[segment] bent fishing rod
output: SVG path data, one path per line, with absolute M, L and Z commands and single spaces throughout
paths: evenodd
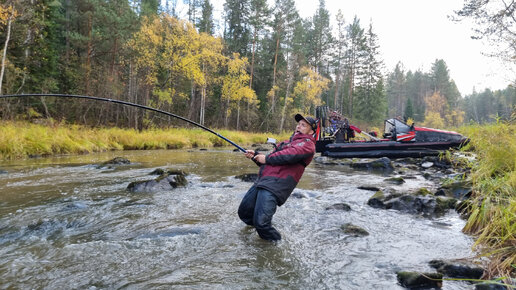
M 9 95 L 0 95 L 0 99 L 6 98 L 29 97 L 50 97 L 73 98 L 84 99 L 114 103 L 129 106 L 135 107 L 159 113 L 182 120 L 198 127 L 209 132 L 226 141 L 237 148 L 246 154 L 246 150 L 232 141 L 216 132 L 200 124 L 193 121 L 172 113 L 154 108 L 134 103 L 118 100 L 106 98 L 97 97 L 80 95 L 62 94 L 11 94 Z

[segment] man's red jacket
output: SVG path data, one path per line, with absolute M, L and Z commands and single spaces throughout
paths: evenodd
M 297 133 L 293 135 L 289 141 L 282 142 L 274 151 L 266 156 L 266 164 L 260 167 L 259 176 L 256 182 L 256 186 L 267 190 L 271 192 L 277 197 L 278 205 L 284 204 L 296 186 L 304 172 L 305 168 L 312 160 L 315 153 L 315 139 L 310 135 Z

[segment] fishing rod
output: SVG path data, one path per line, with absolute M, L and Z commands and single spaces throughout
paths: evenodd
M 124 101 L 106 98 L 97 97 L 80 95 L 62 94 L 12 94 L 8 95 L 0 95 L 0 99 L 6 98 L 25 97 L 50 97 L 73 98 L 84 99 L 114 103 L 129 106 L 135 107 L 159 113 L 182 120 L 198 127 L 209 132 L 226 141 L 237 148 L 242 152 L 246 153 L 245 149 L 232 141 L 216 132 L 200 124 L 193 121 L 172 113 L 154 108 L 142 105 Z

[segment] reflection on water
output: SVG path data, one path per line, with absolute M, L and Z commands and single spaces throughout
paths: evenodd
M 381 186 L 384 177 L 352 171 L 343 167 L 310 164 L 294 196 L 278 210 L 273 221 L 285 239 L 275 245 L 259 239 L 253 228 L 243 225 L 236 213 L 240 200 L 251 184 L 235 179 L 235 175 L 256 172 L 258 167 L 238 153 L 230 151 L 142 151 L 108 153 L 4 162 L 0 167 L 9 173 L 0 175 L 0 274 L 2 288 L 145 288 L 332 289 L 402 289 L 396 282 L 396 270 L 433 271 L 428 265 L 429 260 L 470 257 L 472 240 L 460 232 L 464 222 L 454 213 L 432 220 L 369 207 L 366 203 L 372 192 L 356 189 L 360 185 Z M 126 191 L 129 182 L 154 178 L 148 174 L 157 168 L 175 168 L 188 172 L 189 186 L 164 192 L 137 194 Z M 340 231 L 340 225 L 350 222 L 369 231 L 367 237 L 352 237 Z M 95 165 L 120 155 L 132 161 L 130 165 L 99 169 Z M 471 289 L 467 283 L 446 281 L 443 289 Z M 337 202 L 351 205 L 351 212 L 325 209 Z M 406 186 L 417 186 L 426 181 L 419 180 Z

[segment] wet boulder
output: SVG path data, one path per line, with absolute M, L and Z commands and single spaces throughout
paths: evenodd
M 342 231 L 345 233 L 355 237 L 368 236 L 369 234 L 366 230 L 358 226 L 354 225 L 350 223 L 346 223 L 341 226 Z
M 380 191 L 380 188 L 374 186 L 370 186 L 364 185 L 366 186 L 359 186 L 356 188 L 363 190 L 372 191 L 376 191 L 374 192 Z
M 436 197 L 428 193 L 428 190 L 421 189 L 414 193 L 403 194 L 399 193 L 385 193 L 381 191 L 376 192 L 367 202 L 369 206 L 382 209 L 392 209 L 411 214 L 420 214 L 427 217 L 435 217 L 443 215 L 448 209 L 454 209 L 457 202 L 455 199 Z
M 429 215 L 433 214 L 437 206 L 436 200 L 428 197 L 424 197 L 409 195 L 402 195 L 402 196 L 394 198 L 386 202 L 385 203 L 385 209 L 392 209 L 404 212 L 404 213 Z
M 350 165 L 351 168 L 359 170 L 373 171 L 387 173 L 394 171 L 394 168 L 390 159 L 386 157 L 381 158 L 370 161 L 368 160 L 362 160 L 354 162 L 353 161 Z
M 391 184 L 400 185 L 406 182 L 405 181 L 402 177 L 391 177 L 393 178 L 388 178 L 384 180 L 386 182 Z
M 160 176 L 165 174 L 172 175 L 182 175 L 186 176 L 188 174 L 182 170 L 176 169 L 164 169 L 166 170 L 159 168 L 156 169 L 150 173 L 148 174 L 151 175 L 158 175 Z
M 483 282 L 475 285 L 475 290 L 499 290 L 516 289 L 516 284 L 510 285 L 501 285 L 498 281 L 495 283 L 489 281 L 487 282 Z
M 452 165 L 451 161 L 447 158 L 442 158 L 438 156 L 425 156 L 421 161 L 420 167 L 424 164 L 428 165 L 428 164 L 432 163 L 433 164 L 429 167 L 435 167 L 444 170 L 448 169 L 452 167 Z
M 130 183 L 127 188 L 130 192 L 137 192 L 135 193 L 144 192 L 154 192 L 164 190 L 170 190 L 179 187 L 184 187 L 188 183 L 184 174 L 170 174 L 167 172 L 154 179 L 150 180 L 138 181 Z
M 384 210 L 385 206 L 384 201 L 386 201 L 387 198 L 383 191 L 379 190 L 368 200 L 367 204 L 370 206 L 374 208 L 383 208 Z
M 421 165 L 422 168 L 427 169 L 433 166 L 434 165 L 433 162 L 423 162 Z
M 443 275 L 440 273 L 429 273 L 413 272 L 401 271 L 397 273 L 397 277 L 398 281 L 403 287 L 411 289 L 416 288 L 421 289 L 438 288 L 442 288 L 442 281 Z
M 336 210 L 347 211 L 351 211 L 351 207 L 348 204 L 344 203 L 336 203 L 326 208 L 326 210 Z
M 323 165 L 350 165 L 351 163 L 352 162 L 348 160 L 350 159 L 345 159 L 333 158 L 325 156 L 318 156 L 313 159 L 313 160 L 315 163 Z
M 235 178 L 239 179 L 245 182 L 255 182 L 257 180 L 258 176 L 258 174 L 254 173 L 247 173 L 249 174 L 244 174 L 235 176 Z
M 414 214 L 421 214 L 427 217 L 436 217 L 441 216 L 445 214 L 447 210 L 454 208 L 453 200 L 437 198 L 429 196 L 422 196 L 404 195 L 390 200 L 385 203 L 385 209 L 392 209 L 401 211 L 405 213 Z
M 459 182 L 455 182 L 447 183 L 443 184 L 439 190 L 444 195 L 458 199 L 464 200 L 469 198 L 471 196 L 472 192 L 472 185 L 470 181 L 457 181 Z
M 307 190 L 300 189 L 296 188 L 291 195 L 293 197 L 301 199 L 304 198 L 308 199 L 311 198 L 315 198 L 321 195 L 321 193 L 319 192 Z
M 456 262 L 441 260 L 433 260 L 429 262 L 429 265 L 437 270 L 437 272 L 442 273 L 444 276 L 452 278 L 469 279 L 480 279 L 484 273 L 483 269 L 475 265 L 470 263 L 460 262 Z
M 115 158 L 97 165 L 97 169 L 106 168 L 113 168 L 120 165 L 126 165 L 131 163 L 129 160 L 123 157 L 115 157 Z

